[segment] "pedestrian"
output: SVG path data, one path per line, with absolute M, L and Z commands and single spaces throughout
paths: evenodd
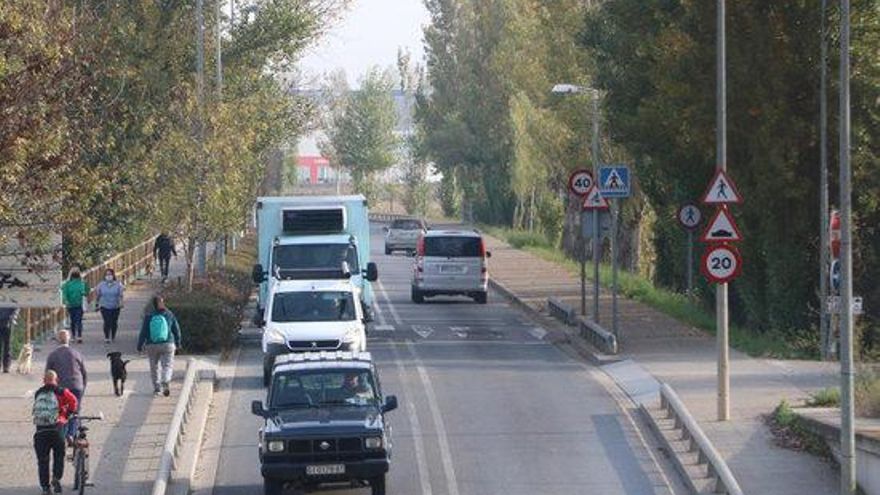
M 97 285 L 95 293 L 95 301 L 96 309 L 100 311 L 103 322 L 103 328 L 105 343 L 110 343 L 115 341 L 118 328 L 118 321 L 120 312 L 123 305 L 124 289 L 124 285 L 116 279 L 115 272 L 113 269 L 106 269 L 104 280 Z
M 42 387 L 35 392 L 32 416 L 36 430 L 34 436 L 34 449 L 37 456 L 39 480 L 43 495 L 50 494 L 50 488 L 56 493 L 62 493 L 61 481 L 64 469 L 65 448 L 64 429 L 71 414 L 78 410 L 77 398 L 69 390 L 59 386 L 57 374 L 51 370 L 47 370 L 44 375 Z M 50 482 L 50 455 L 52 464 L 52 477 Z
M 11 336 L 13 328 L 17 316 L 18 308 L 0 308 L 0 363 L 3 373 L 9 373 L 12 358 L 11 347 Z
M 46 365 L 46 371 L 54 371 L 58 378 L 58 384 L 69 391 L 75 396 L 78 406 L 81 406 L 87 383 L 87 373 L 83 357 L 78 351 L 70 347 L 70 334 L 65 330 L 60 330 L 57 335 L 59 346 L 48 355 Z M 68 440 L 72 441 L 76 430 L 78 421 L 74 418 L 70 423 L 67 433 Z
M 137 345 L 138 352 L 146 351 L 149 359 L 151 376 L 154 389 L 154 395 L 161 393 L 166 397 L 170 395 L 169 383 L 172 377 L 174 357 L 176 349 L 180 347 L 181 332 L 178 322 L 172 312 L 166 308 L 164 297 L 156 295 L 152 301 L 153 309 L 144 318 Z
M 167 281 L 171 255 L 177 256 L 177 254 L 173 240 L 166 232 L 162 232 L 155 240 L 153 251 L 154 258 L 158 258 L 162 278 L 162 282 Z
M 81 276 L 81 272 L 79 266 L 73 266 L 70 271 L 68 280 L 61 285 L 62 301 L 67 310 L 70 322 L 70 328 L 72 335 L 78 343 L 82 343 L 83 319 L 83 306 L 84 300 L 88 300 L 90 292 L 87 282 Z

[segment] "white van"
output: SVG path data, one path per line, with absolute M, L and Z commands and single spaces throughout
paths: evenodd
M 358 287 L 348 279 L 330 279 L 326 280 L 273 280 L 270 285 L 263 325 L 262 348 L 264 355 L 264 384 L 268 384 L 275 358 L 280 355 L 297 352 L 322 351 L 346 351 L 361 352 L 366 350 L 366 338 L 364 316 Z
M 419 238 L 413 269 L 411 296 L 413 302 L 422 303 L 426 297 L 441 295 L 462 295 L 470 297 L 480 304 L 486 304 L 489 276 L 487 259 L 492 255 L 486 250 L 483 239 L 477 231 L 455 230 L 430 230 Z

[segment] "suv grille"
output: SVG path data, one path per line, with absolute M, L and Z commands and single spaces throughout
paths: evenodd
M 266 462 L 285 462 L 289 461 L 298 462 L 329 462 L 333 461 L 344 462 L 354 462 L 369 458 L 381 458 L 385 455 L 382 450 L 374 451 L 365 451 L 362 437 L 341 437 L 339 438 L 326 438 L 307 440 L 291 440 L 287 442 L 287 448 L 288 458 L 267 458 Z M 326 442 L 327 448 L 323 450 L 322 445 Z
M 293 350 L 337 350 L 340 345 L 339 340 L 317 340 L 313 341 L 288 341 L 288 347 Z

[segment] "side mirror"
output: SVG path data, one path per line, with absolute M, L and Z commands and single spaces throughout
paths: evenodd
M 256 284 L 260 284 L 266 280 L 266 275 L 261 264 L 254 264 L 252 271 L 252 279 Z
M 378 271 L 377 266 L 374 262 L 370 262 L 367 264 L 366 275 L 366 280 L 370 282 L 374 282 L 374 281 L 378 280 Z
M 251 412 L 255 415 L 264 418 L 267 416 L 268 412 L 264 408 L 262 402 L 258 400 L 254 400 L 251 404 Z
M 485 255 L 487 258 L 491 258 L 492 257 L 492 253 L 490 251 L 486 251 Z
M 384 413 L 392 411 L 398 408 L 398 401 L 396 395 L 390 395 L 385 398 L 385 402 L 382 408 L 382 412 Z

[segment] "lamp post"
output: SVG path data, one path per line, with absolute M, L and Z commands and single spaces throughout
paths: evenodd
M 599 166 L 599 122 L 598 91 L 592 88 L 570 84 L 556 84 L 552 89 L 553 94 L 569 94 L 592 93 L 592 135 L 591 150 L 594 181 L 598 180 Z M 595 208 L 592 212 L 593 230 L 593 269 L 594 273 L 593 310 L 593 319 L 598 323 L 600 318 L 599 313 L 599 267 L 601 243 L 600 239 L 599 216 L 598 212 Z M 585 281 L 586 277 L 585 258 L 586 243 L 583 234 L 583 213 L 581 213 L 581 234 L 582 244 L 580 256 L 581 278 L 581 313 L 586 316 L 586 296 Z

